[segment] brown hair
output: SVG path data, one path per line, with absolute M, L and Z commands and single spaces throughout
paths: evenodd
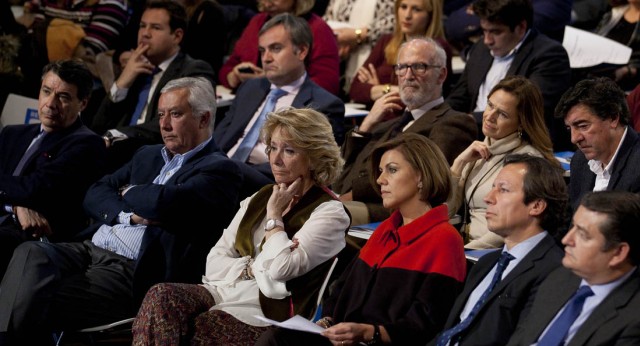
M 544 158 L 559 166 L 559 162 L 555 158 L 553 154 L 553 145 L 544 118 L 543 98 L 539 89 L 536 85 L 526 78 L 521 76 L 507 76 L 496 85 L 492 89 L 488 96 L 499 90 L 503 90 L 517 99 L 518 103 L 516 108 L 519 125 L 523 140 L 527 142 L 541 153 Z
M 420 198 L 421 200 L 429 203 L 431 207 L 435 207 L 444 203 L 448 200 L 452 192 L 453 181 L 451 175 L 449 166 L 444 155 L 438 146 L 431 140 L 424 136 L 414 133 L 403 133 L 401 135 L 380 144 L 374 149 L 371 155 L 370 168 L 370 181 L 378 193 L 381 192 L 376 181 L 380 175 L 379 166 L 382 157 L 384 153 L 390 150 L 398 150 L 412 167 L 420 175 L 423 185 Z

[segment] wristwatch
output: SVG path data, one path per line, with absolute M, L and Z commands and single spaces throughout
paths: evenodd
M 270 231 L 279 226 L 280 227 L 284 228 L 284 224 L 282 221 L 275 219 L 268 219 L 266 223 L 264 228 L 265 232 L 266 232 Z
M 381 338 L 379 325 L 374 324 L 374 332 L 372 337 L 373 338 L 365 342 L 366 345 L 377 345 L 381 342 Z

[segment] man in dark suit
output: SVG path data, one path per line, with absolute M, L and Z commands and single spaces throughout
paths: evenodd
M 519 321 L 528 314 L 534 293 L 548 274 L 560 265 L 562 253 L 552 234 L 565 219 L 563 212 L 566 208 L 568 198 L 561 170 L 545 159 L 524 154 L 512 154 L 505 158 L 504 166 L 497 175 L 492 188 L 485 198 L 488 205 L 486 216 L 489 230 L 504 237 L 505 245 L 503 249 L 483 256 L 470 270 L 463 291 L 456 300 L 447 320 L 444 330 L 430 345 L 504 345 L 509 340 Z M 511 260 L 503 263 L 506 257 Z
M 493 87 L 507 75 L 521 75 L 528 78 L 541 89 L 544 101 L 545 120 L 556 150 L 567 150 L 571 146 L 561 121 L 554 118 L 554 108 L 564 91 L 569 88 L 571 81 L 571 74 L 568 56 L 562 45 L 533 29 L 533 10 L 530 0 L 477 0 L 472 6 L 474 13 L 480 17 L 480 25 L 485 36 L 470 48 L 463 73 L 447 99 L 453 109 L 474 114 L 478 125 L 481 126 L 481 115 L 486 106 L 488 94 Z
M 153 284 L 162 281 L 200 283 L 207 253 L 220 236 L 238 207 L 237 192 L 240 188 L 242 176 L 236 164 L 220 152 L 212 138 L 215 109 L 215 93 L 209 81 L 201 77 L 187 77 L 170 82 L 163 88 L 158 107 L 158 114 L 164 145 L 152 145 L 141 148 L 130 162 L 112 174 L 104 176 L 89 189 L 84 202 L 85 210 L 96 220 L 86 233 L 95 232 L 90 240 L 73 243 L 52 243 L 32 242 L 24 243 L 16 249 L 0 287 L 0 344 L 39 345 L 51 344 L 51 329 L 72 330 L 111 322 L 134 316 L 147 289 Z
M 149 3 L 143 13 L 138 31 L 138 47 L 133 51 L 122 72 L 109 90 L 91 123 L 91 129 L 99 134 L 103 134 L 108 150 L 108 170 L 113 171 L 130 160 L 134 152 L 142 145 L 162 143 L 157 117 L 157 105 L 161 89 L 169 81 L 177 78 L 191 76 L 204 76 L 214 85 L 214 73 L 210 65 L 203 61 L 194 59 L 180 51 L 180 44 L 185 34 L 187 16 L 184 8 L 179 2 L 168 0 L 157 0 Z
M 85 64 L 70 60 L 50 63 L 43 70 L 38 101 L 38 116 L 40 124 L 6 126 L 0 133 L 0 216 L 0 276 L 4 273 L 15 247 L 23 241 L 36 240 L 45 235 L 51 241 L 68 241 L 87 226 L 88 219 L 82 208 L 82 202 L 87 189 L 104 174 L 106 152 L 102 139 L 81 123 L 80 114 L 87 105 L 93 85 L 92 75 Z
M 345 166 L 342 174 L 333 186 L 334 190 L 341 195 L 340 199 L 345 202 L 353 217 L 353 225 L 383 220 L 389 216 L 389 211 L 382 206 L 382 200 L 369 181 L 369 171 L 370 154 L 377 144 L 392 138 L 403 132 L 416 132 L 436 142 L 450 164 L 469 145 L 477 138 L 477 131 L 474 120 L 466 114 L 452 110 L 442 97 L 442 85 L 447 76 L 446 61 L 446 53 L 436 42 L 428 38 L 418 38 L 405 43 L 399 50 L 396 72 L 398 76 L 400 91 L 387 93 L 375 102 L 369 113 L 363 120 L 360 126 L 347 134 L 342 149 Z M 388 119 L 395 112 L 404 110 L 402 104 L 406 105 L 403 116 Z
M 609 190 L 622 190 L 640 193 L 640 137 L 629 124 L 630 118 L 624 91 L 614 82 L 607 78 L 581 80 L 563 95 L 556 109 L 557 115 L 563 119 L 571 134 L 571 140 L 578 148 L 570 162 L 569 196 L 574 212 L 583 195 L 590 191 Z
M 565 246 L 565 254 L 562 260 L 563 266 L 552 272 L 539 288 L 529 314 L 519 325 L 508 345 L 565 345 L 569 346 L 638 345 L 640 341 L 640 277 L 638 269 L 640 262 L 640 234 L 637 228 L 640 223 L 640 196 L 634 193 L 619 191 L 590 192 L 583 197 L 573 219 L 573 226 L 562 242 Z
M 255 123 L 260 124 L 260 114 L 267 105 L 267 95 L 277 88 L 285 91 L 284 95 L 279 97 L 271 111 L 290 106 L 297 108 L 308 107 L 325 114 L 331 123 L 336 141 L 341 144 L 344 134 L 344 104 L 340 99 L 329 93 L 309 79 L 305 67 L 305 60 L 309 53 L 313 38 L 306 20 L 288 13 L 283 13 L 272 18 L 264 24 L 259 33 L 259 47 L 265 77 L 248 80 L 239 87 L 231 107 L 215 130 L 214 137 L 221 148 L 231 158 L 247 163 L 250 167 L 243 165 L 244 170 L 256 170 L 263 173 L 264 177 L 256 176 L 253 193 L 265 184 L 273 181 L 271 170 L 265 150 L 265 144 L 260 141 L 254 142 L 247 157 L 236 155 Z

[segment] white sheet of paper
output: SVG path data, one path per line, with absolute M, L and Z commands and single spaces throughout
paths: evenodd
M 563 45 L 569 55 L 570 65 L 571 68 L 578 68 L 595 66 L 604 63 L 624 65 L 628 63 L 632 52 L 631 48 L 615 41 L 593 33 L 575 28 L 570 26 L 566 26 L 563 42 Z
M 355 29 L 355 28 L 352 24 L 344 22 L 330 20 L 326 22 L 327 24 L 332 30 L 346 28 L 350 28 Z
M 253 315 L 258 319 L 276 326 L 284 328 L 289 329 L 319 334 L 325 329 L 323 328 L 307 319 L 306 319 L 299 315 L 295 315 L 295 316 L 289 319 L 282 322 L 275 321 L 262 316 Z

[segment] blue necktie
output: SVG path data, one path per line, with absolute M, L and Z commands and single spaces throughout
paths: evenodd
M 565 309 L 549 328 L 544 336 L 538 341 L 538 345 L 553 346 L 564 345 L 564 341 L 572 324 L 573 324 L 581 312 L 586 298 L 594 294 L 588 285 L 583 285 L 578 290 L 568 302 Z
M 147 104 L 149 94 L 152 83 L 154 77 L 160 70 L 161 68 L 155 67 L 150 75 L 146 76 L 145 83 L 140 91 L 137 104 L 131 119 L 130 124 L 131 126 L 136 125 L 141 116 L 144 109 Z
M 260 131 L 268 113 L 273 111 L 279 98 L 288 93 L 281 89 L 272 89 L 268 95 L 266 101 L 266 103 L 258 117 L 247 134 L 239 145 L 236 151 L 232 156 L 233 159 L 244 162 L 249 158 L 250 154 L 258 140 Z
M 501 280 L 502 274 L 511 260 L 515 259 L 512 255 L 505 251 L 504 251 L 499 258 L 493 278 L 486 290 L 485 290 L 476 303 L 467 317 L 457 325 L 450 329 L 443 332 L 438 338 L 436 345 L 441 346 L 447 345 L 451 340 L 451 345 L 452 345 L 458 342 L 462 332 L 470 325 L 473 319 L 483 305 L 494 288 Z
M 32 142 L 29 148 L 25 152 L 13 172 L 13 176 L 18 176 L 21 174 L 24 167 L 27 162 L 39 148 L 41 144 L 43 139 L 47 133 L 41 130 L 38 135 Z

